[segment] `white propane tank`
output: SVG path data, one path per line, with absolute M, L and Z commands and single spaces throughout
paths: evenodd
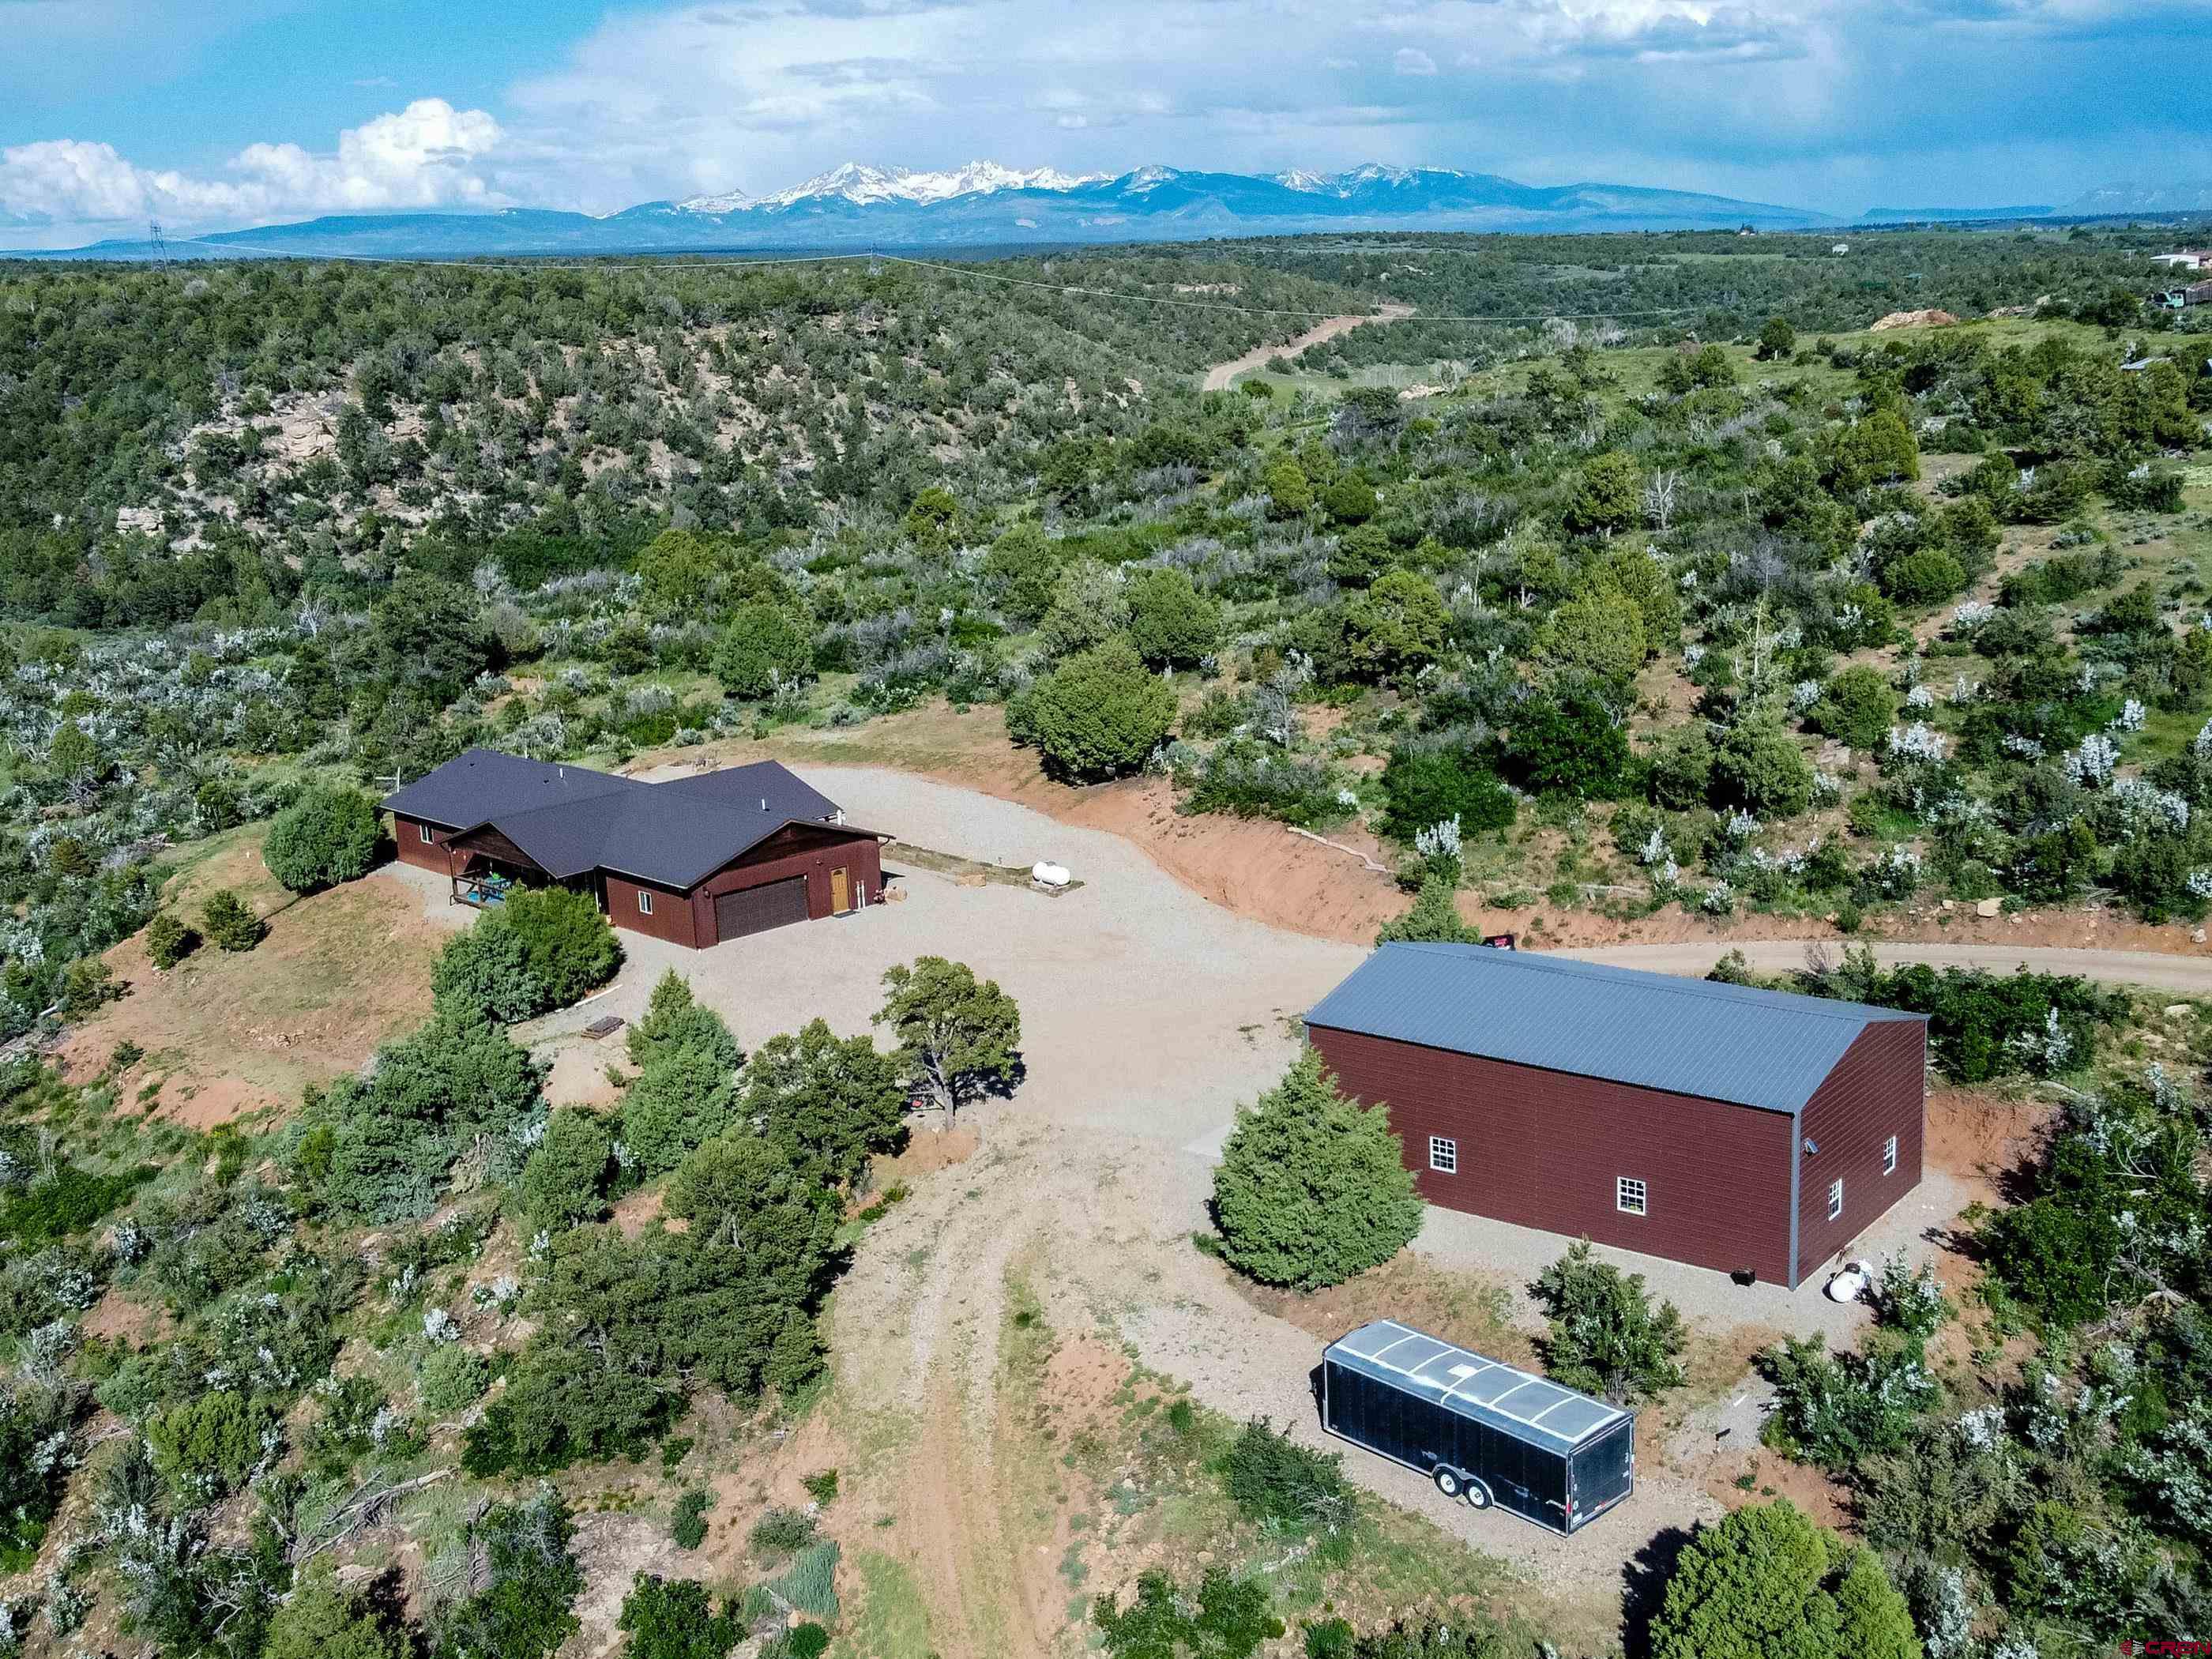
M 1040 885 L 1056 889 L 1066 887 L 1072 880 L 1072 874 L 1066 867 L 1054 863 L 1041 861 L 1033 865 L 1031 872 L 1033 880 Z
M 1830 1299 L 1841 1303 L 1856 1302 L 1865 1294 L 1874 1276 L 1872 1267 L 1864 1261 L 1854 1261 L 1848 1263 L 1828 1281 L 1824 1291 Z

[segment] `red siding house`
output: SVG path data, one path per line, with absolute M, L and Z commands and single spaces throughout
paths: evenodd
M 477 748 L 386 798 L 401 860 L 449 876 L 456 902 L 494 906 L 515 887 L 558 883 L 592 892 L 616 926 L 696 949 L 796 921 L 847 913 L 878 899 L 882 889 L 879 835 L 844 823 L 842 810 L 777 763 L 768 762 L 654 783 Z
M 1306 1017 L 1310 1037 L 1348 1095 L 1385 1104 L 1424 1198 L 1434 1204 L 1723 1271 L 1749 1272 L 1795 1288 L 1919 1183 L 1922 1170 L 1926 1026 L 1924 1017 L 1847 1003 L 1471 945 L 1396 944 L 1382 946 Z

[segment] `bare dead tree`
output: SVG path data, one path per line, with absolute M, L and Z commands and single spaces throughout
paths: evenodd
M 313 1537 L 303 1535 L 294 1538 L 287 1556 L 295 1567 L 327 1551 L 362 1528 L 374 1523 L 398 1499 L 451 1476 L 456 1471 L 448 1466 L 395 1485 L 387 1481 L 381 1468 L 372 1473 L 326 1517 Z

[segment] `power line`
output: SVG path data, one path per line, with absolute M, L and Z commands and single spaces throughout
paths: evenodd
M 1343 314 L 1327 311 L 1240 306 L 1018 277 L 972 266 L 872 252 L 711 260 L 672 257 L 619 256 L 589 261 L 438 259 L 346 253 L 305 252 L 251 256 L 258 258 L 297 258 L 375 265 L 495 271 L 675 271 L 775 267 L 868 261 L 872 273 L 887 263 L 1065 295 L 1118 301 L 1184 309 L 1295 320 L 1327 321 Z M 1637 319 L 1688 314 L 1711 308 L 1709 304 L 1667 307 L 1568 313 L 1553 311 L 1523 313 L 1410 313 L 1408 319 L 1435 323 L 1502 324 Z M 204 240 L 179 239 L 179 245 L 208 247 L 240 258 L 238 249 Z

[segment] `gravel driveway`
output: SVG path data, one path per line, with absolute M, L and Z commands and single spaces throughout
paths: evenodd
M 988 864 L 1022 866 L 1046 859 L 1068 866 L 1082 886 L 1061 896 L 924 871 L 887 855 L 884 869 L 906 896 L 843 918 L 796 925 L 698 951 L 623 933 L 629 960 L 611 992 L 533 1031 L 542 1038 L 611 1012 L 635 1020 L 660 975 L 672 966 L 729 1022 L 745 1048 L 819 1016 L 842 1035 L 869 1031 L 885 968 L 928 954 L 949 957 L 998 981 L 1022 1006 L 1027 1073 L 1019 1100 L 1054 1119 L 1182 1144 L 1226 1125 L 1237 1107 L 1278 1079 L 1297 1053 L 1296 1020 L 1364 957 L 1360 948 L 1277 932 L 1207 902 L 1176 882 L 1126 841 L 1106 832 L 1071 829 L 1024 807 L 887 769 L 800 768 L 800 775 L 843 805 L 848 818 L 921 848 Z
M 921 848 L 993 866 L 1024 867 L 1042 859 L 1067 865 L 1081 886 L 1056 898 L 1022 887 L 939 874 L 887 857 L 885 869 L 905 899 L 695 951 L 624 932 L 629 958 L 611 992 L 550 1018 L 532 1035 L 557 1037 L 566 1073 L 588 1075 L 620 1054 L 566 1036 L 608 1012 L 635 1020 L 662 973 L 672 966 L 728 1021 L 745 1048 L 820 1016 L 842 1035 L 871 1031 L 884 969 L 927 953 L 949 956 L 998 981 L 1022 1005 L 1027 1075 L 1017 1097 L 1020 1109 L 1057 1123 L 1164 1141 L 1200 1161 L 1217 1160 L 1237 1108 L 1277 1080 L 1297 1051 L 1295 1020 L 1366 956 L 1361 948 L 1273 930 L 1208 902 L 1176 882 L 1121 836 L 1064 825 L 1026 807 L 888 769 L 798 767 L 801 777 L 844 806 L 849 818 Z M 1724 1275 L 1604 1247 L 1600 1254 L 1645 1277 L 1691 1319 L 1718 1329 L 1753 1322 L 1845 1340 L 1866 1316 L 1822 1298 L 1818 1273 L 1793 1292 L 1771 1283 L 1739 1288 Z M 1532 1278 L 1573 1242 L 1562 1236 L 1434 1208 L 1414 1249 L 1442 1266 Z M 1936 1249 L 1926 1236 L 1964 1201 L 1954 1182 L 1932 1171 L 1917 1190 L 1869 1227 L 1851 1254 L 1927 1260 Z M 1702 972 L 1705 946 L 1581 953 L 1672 971 Z M 1171 1226 L 1180 1231 L 1202 1221 L 1202 1210 L 1186 1201 Z M 1800 963 L 1802 945 L 1769 950 Z

